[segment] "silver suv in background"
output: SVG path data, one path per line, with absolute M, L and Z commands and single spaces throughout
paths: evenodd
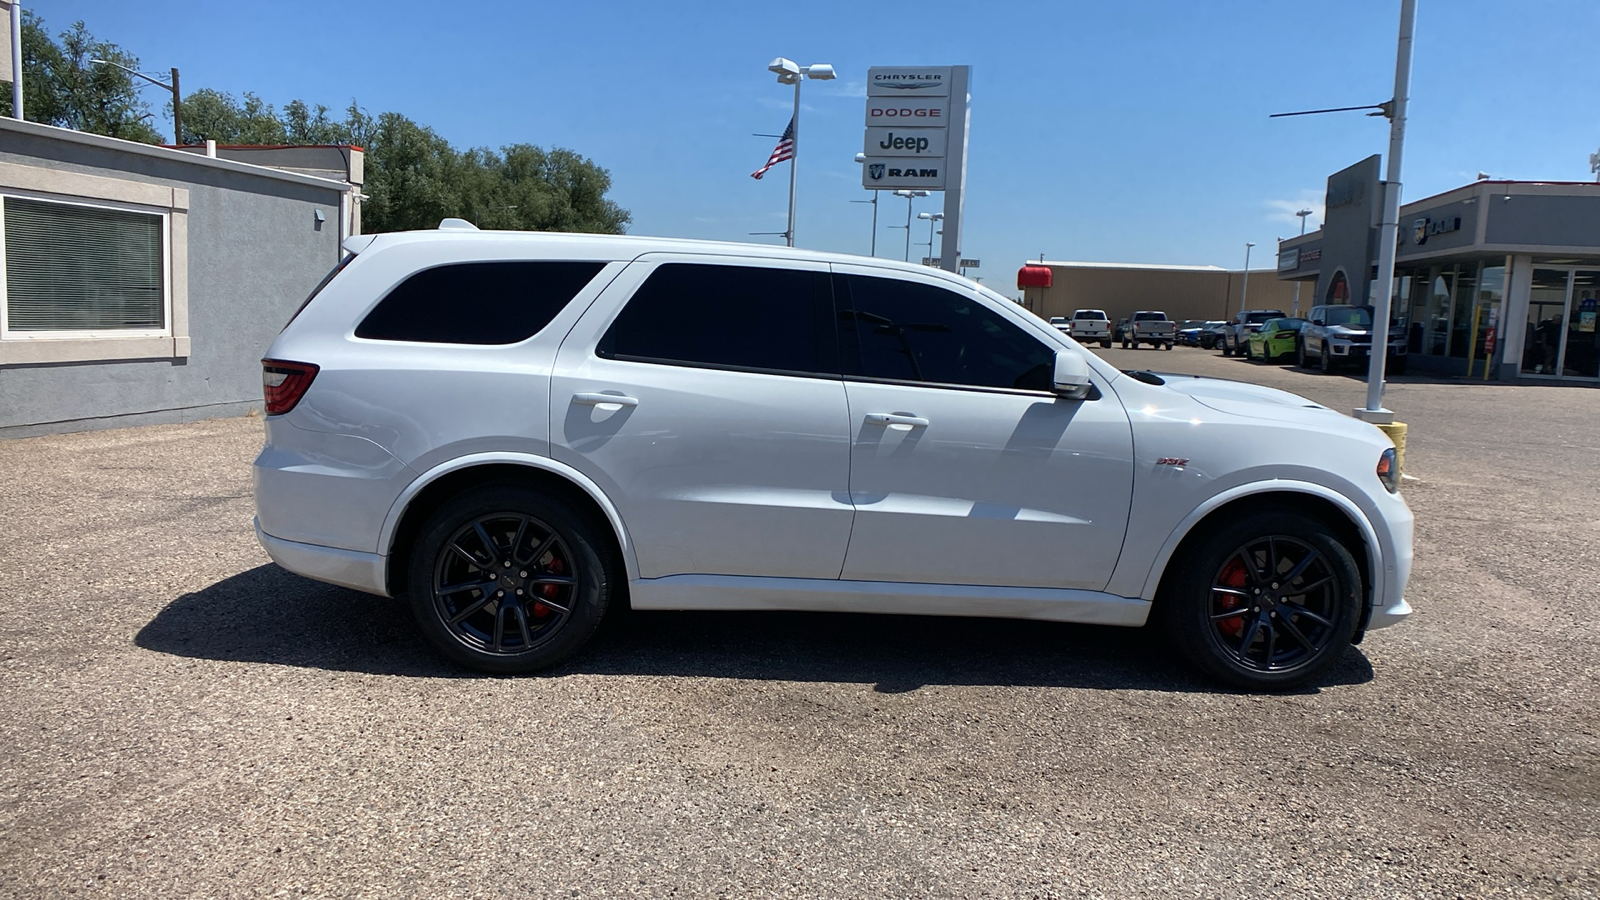
M 1347 364 L 1364 364 L 1370 358 L 1374 309 L 1370 306 L 1320 305 L 1312 308 L 1306 318 L 1297 347 L 1297 363 L 1302 368 L 1318 368 L 1325 373 L 1330 373 Z M 1390 327 L 1386 368 L 1387 374 L 1404 375 L 1407 368 L 1407 345 L 1403 327 Z
M 1246 310 L 1237 313 L 1231 321 L 1224 326 L 1217 344 L 1220 348 L 1224 357 L 1236 356 L 1245 357 L 1248 335 L 1259 330 L 1268 319 L 1286 317 L 1282 310 L 1272 309 Z

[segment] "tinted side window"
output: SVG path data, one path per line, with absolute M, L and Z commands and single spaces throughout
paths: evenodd
M 876 378 L 984 387 L 1050 390 L 1054 351 L 974 298 L 935 286 L 884 278 L 850 275 L 842 277 L 849 287 L 851 306 L 843 316 L 852 329 L 860 356 L 851 373 Z
M 542 330 L 604 266 L 603 262 L 512 261 L 452 264 L 415 272 L 389 292 L 356 328 L 356 337 L 379 340 L 487 345 L 501 345 L 522 342 Z
M 838 376 L 837 341 L 830 284 L 826 273 L 746 266 L 670 263 L 659 266 L 636 291 L 598 345 L 596 353 L 604 358 Z

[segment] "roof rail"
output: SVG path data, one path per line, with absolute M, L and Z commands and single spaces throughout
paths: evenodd
M 441 220 L 437 230 L 449 230 L 478 231 L 479 229 L 472 223 L 464 219 L 452 217 L 448 217 Z

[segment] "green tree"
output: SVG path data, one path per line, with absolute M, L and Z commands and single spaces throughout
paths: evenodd
M 24 113 L 27 120 L 98 134 L 151 143 L 161 143 L 162 137 L 149 122 L 152 114 L 140 91 L 144 83 L 116 66 L 90 62 L 99 59 L 137 70 L 139 59 L 116 44 L 96 39 L 81 20 L 59 35 L 59 43 L 50 37 L 42 18 L 25 9 L 23 16 L 22 52 L 23 60 Z M 5 81 L 6 88 L 0 92 L 0 114 L 12 115 L 10 83 Z
M 285 125 L 272 106 L 253 93 L 245 92 L 242 103 L 230 94 L 203 87 L 182 99 L 182 135 L 184 144 L 200 144 L 209 139 L 223 144 L 272 145 L 288 143 Z M 169 101 L 167 108 L 170 114 L 171 105 Z

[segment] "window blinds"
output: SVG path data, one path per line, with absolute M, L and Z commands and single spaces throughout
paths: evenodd
M 165 328 L 162 259 L 162 219 L 160 215 L 9 197 L 3 202 L 8 331 L 72 331 Z

